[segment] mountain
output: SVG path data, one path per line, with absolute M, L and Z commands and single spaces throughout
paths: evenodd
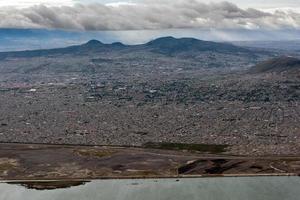
M 33 57 L 48 56 L 52 56 L 66 54 L 85 55 L 85 54 L 101 52 L 106 51 L 114 51 L 126 47 L 126 46 L 121 43 L 105 44 L 97 40 L 91 40 L 86 43 L 81 45 L 76 45 L 63 48 L 46 49 L 36 50 L 21 51 L 9 52 L 0 52 L 0 59 L 4 59 L 10 57 L 10 58 L 17 57 Z
M 173 37 L 162 37 L 164 38 L 159 38 L 149 42 L 149 43 L 145 44 L 145 46 L 150 48 L 151 50 L 155 52 L 169 55 L 173 55 L 178 53 L 187 52 L 196 52 L 211 51 L 221 53 L 244 53 L 249 52 L 251 51 L 247 49 L 242 47 L 238 47 L 231 44 L 226 43 L 222 43 L 207 41 L 200 40 L 192 38 L 183 38 L 177 39 Z
M 262 62 L 258 64 L 249 70 L 253 73 L 275 72 L 281 72 L 293 70 L 298 69 L 300 69 L 300 60 L 296 58 L 285 56 L 281 56 L 283 57 L 279 57 L 275 58 Z
M 204 41 L 192 38 L 182 38 L 178 39 L 171 37 L 162 37 L 141 45 L 125 45 L 119 42 L 110 44 L 105 44 L 97 40 L 91 40 L 84 44 L 67 47 L 63 48 L 47 49 L 26 51 L 6 52 L 0 53 L 0 59 L 4 59 L 10 57 L 30 57 L 51 56 L 63 54 L 67 54 L 84 55 L 92 53 L 103 52 L 111 52 L 109 51 L 117 52 L 121 50 L 128 50 L 128 52 L 140 52 L 142 51 L 146 53 L 149 52 L 155 53 L 162 54 L 166 56 L 171 56 L 184 53 L 188 54 L 192 54 L 204 52 L 210 52 L 230 54 L 247 53 L 251 53 L 251 51 L 247 49 L 242 47 L 238 47 L 231 44 L 206 41 Z
M 97 40 L 93 40 L 95 39 L 91 40 L 86 43 L 76 47 L 80 48 L 84 48 L 91 49 L 95 48 L 95 49 L 104 47 L 106 45 L 101 42 Z

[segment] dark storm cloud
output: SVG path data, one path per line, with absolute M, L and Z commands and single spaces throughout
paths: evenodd
M 288 28 L 299 29 L 300 25 L 300 13 L 289 11 L 277 11 L 272 13 L 264 12 L 252 8 L 246 9 L 241 9 L 236 5 L 228 2 L 204 4 L 196 0 L 167 0 L 163 1 L 153 0 L 147 0 L 134 4 L 121 4 L 116 6 L 100 4 L 91 4 L 68 6 L 57 7 L 40 5 L 22 9 L 4 8 L 0 8 L 0 27 L 4 28 L 48 28 L 63 29 L 86 30 L 140 30 L 149 29 L 153 30 L 160 29 L 183 28 L 224 29 L 275 29 Z

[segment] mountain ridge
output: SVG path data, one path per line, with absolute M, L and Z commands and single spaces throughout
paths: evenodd
M 206 41 L 193 38 L 186 37 L 180 38 L 176 38 L 170 36 L 166 37 L 158 38 L 147 43 L 144 45 L 154 48 L 155 52 L 157 52 L 162 53 L 170 55 L 183 52 L 200 51 L 198 52 L 205 51 L 212 51 L 225 53 L 240 52 L 250 52 L 250 50 L 227 43 L 216 42 L 210 41 Z
M 163 54 L 167 56 L 170 56 L 182 53 L 194 53 L 208 51 L 226 53 L 247 53 L 252 52 L 245 48 L 226 43 L 222 43 L 200 40 L 193 38 L 175 38 L 170 36 L 168 37 L 163 37 L 155 39 L 147 43 L 138 45 L 124 45 L 123 43 L 117 42 L 109 44 L 105 44 L 98 40 L 93 39 L 83 44 L 79 45 L 75 45 L 62 48 L 46 49 L 32 50 L 20 51 L 4 52 L 0 52 L 0 59 L 4 59 L 8 57 L 32 57 L 52 55 L 59 54 L 84 54 L 93 52 L 106 51 L 115 51 L 127 49 L 133 51 L 149 51 L 155 53 Z

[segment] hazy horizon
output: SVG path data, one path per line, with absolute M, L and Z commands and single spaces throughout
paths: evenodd
M 183 37 L 191 37 L 204 40 L 215 41 L 272 41 L 300 40 L 300 4 L 294 0 L 232 0 L 228 1 L 216 0 L 205 1 L 201 0 L 89 0 L 16 0 L 14 1 L 0 1 L 0 51 L 61 47 L 82 43 L 90 39 L 100 40 L 106 43 L 119 42 L 126 44 L 137 44 L 144 43 L 155 38 L 166 36 Z
M 171 36 L 176 38 L 189 37 L 207 41 L 226 42 L 236 42 L 245 41 L 249 42 L 258 41 L 291 41 L 300 40 L 300 37 L 297 31 L 293 31 L 289 30 L 278 32 L 258 31 L 246 32 L 242 30 L 203 30 L 187 29 L 183 30 L 179 29 L 164 30 L 132 31 L 80 31 L 60 30 L 38 29 L 0 29 L 0 51 L 9 51 L 26 50 L 55 48 L 64 47 L 72 45 L 76 45 L 84 43 L 92 39 L 95 39 L 108 44 L 116 42 L 120 42 L 127 45 L 142 44 L 161 37 Z

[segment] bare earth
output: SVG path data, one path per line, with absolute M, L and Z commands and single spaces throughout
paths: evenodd
M 7 180 L 84 180 L 102 178 L 123 178 L 178 177 L 203 176 L 250 175 L 298 175 L 300 172 L 300 157 L 293 156 L 279 157 L 251 157 L 231 156 L 223 153 L 219 154 L 214 154 L 196 151 L 178 150 L 177 151 L 171 150 L 147 149 L 115 147 L 99 147 L 52 145 L 36 145 L 14 144 L 0 144 L 0 180 Z

